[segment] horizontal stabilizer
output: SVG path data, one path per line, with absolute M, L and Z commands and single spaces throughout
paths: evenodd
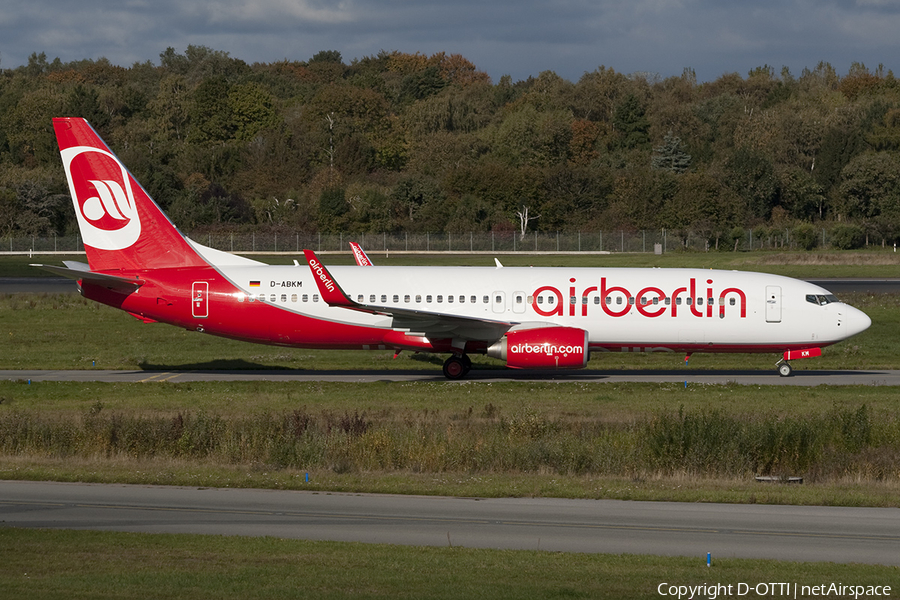
M 134 291 L 146 282 L 138 277 L 128 277 L 94 272 L 90 271 L 88 265 L 71 261 L 66 261 L 66 267 L 52 265 L 34 264 L 30 265 L 76 281 L 89 282 L 110 289 L 115 289 L 127 291 Z

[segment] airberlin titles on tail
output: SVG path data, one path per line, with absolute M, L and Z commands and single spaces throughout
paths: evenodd
M 422 267 L 375 267 L 357 244 L 351 244 L 358 267 L 325 267 L 312 251 L 304 250 L 308 268 L 265 264 L 202 246 L 184 237 L 85 120 L 63 117 L 52 121 L 89 263 L 46 267 L 51 271 L 78 280 L 83 296 L 125 311 L 146 322 L 161 322 L 238 340 L 307 348 L 385 348 L 450 354 L 443 371 L 452 378 L 465 376 L 471 365 L 468 354 L 479 353 L 502 359 L 512 368 L 565 369 L 585 367 L 590 350 L 647 348 L 693 352 L 767 352 L 783 354 L 781 373 L 790 371 L 784 360 L 817 356 L 821 348 L 867 329 L 871 322 L 863 313 L 838 301 L 819 286 L 772 275 L 688 269 L 598 269 Z

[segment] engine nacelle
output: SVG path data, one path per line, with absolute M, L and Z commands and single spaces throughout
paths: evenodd
M 508 367 L 519 369 L 577 369 L 586 367 L 588 359 L 588 332 L 582 329 L 569 327 L 548 327 L 513 331 L 507 332 L 503 338 L 488 348 L 487 355 L 506 361 Z

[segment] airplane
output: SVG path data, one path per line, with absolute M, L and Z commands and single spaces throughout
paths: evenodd
M 820 287 L 800 280 L 762 273 L 702 269 L 525 267 L 467 267 L 325 266 L 312 250 L 304 250 L 304 261 L 288 265 L 270 265 L 201 245 L 181 234 L 84 118 L 54 118 L 53 123 L 88 262 L 64 261 L 65 266 L 35 265 L 76 280 L 82 296 L 123 310 L 144 322 L 162 322 L 200 332 L 244 341 L 293 347 L 329 349 L 381 349 L 448 354 L 442 370 L 447 379 L 463 379 L 471 367 L 470 355 L 487 354 L 514 369 L 576 369 L 585 367 L 591 354 L 606 352 L 759 353 L 778 353 L 777 371 L 783 376 L 791 375 L 790 360 L 819 356 L 822 348 L 858 334 L 871 326 L 870 318 Z

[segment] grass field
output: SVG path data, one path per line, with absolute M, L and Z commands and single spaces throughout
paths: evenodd
M 900 394 L 891 388 L 819 388 L 783 390 L 772 388 L 632 384 L 418 383 L 333 384 L 221 383 L 187 384 L 93 384 L 0 382 L 0 478 L 483 496 L 536 496 L 788 504 L 896 506 L 900 503 Z M 0 528 L 0 597 L 56 598 L 403 597 L 586 597 L 658 598 L 657 585 L 717 582 L 792 581 L 812 585 L 833 581 L 900 586 L 899 570 L 867 566 L 723 560 L 711 571 L 698 559 L 409 548 L 254 539 L 13 530 Z M 0 368 L 125 368 L 129 369 L 280 368 L 318 370 L 427 369 L 439 373 L 441 358 L 384 352 L 294 350 L 234 342 L 161 325 L 145 325 L 120 312 L 70 295 L 17 295 L 0 296 Z M 900 261 L 893 253 L 871 251 L 852 253 L 731 253 L 555 257 L 505 256 L 506 265 L 685 266 L 767 271 L 797 277 L 896 277 Z M 900 296 L 856 296 L 844 298 L 873 317 L 873 326 L 862 335 L 826 350 L 820 359 L 794 362 L 795 369 L 900 368 Z M 603 354 L 593 358 L 589 368 L 772 369 L 775 356 L 695 355 L 685 368 L 680 356 Z M 386 257 L 373 253 L 376 264 L 491 264 L 490 257 Z M 0 257 L 0 276 L 34 276 L 26 262 L 60 262 L 60 257 L 33 259 Z M 806 477 L 802 486 L 757 483 L 752 476 L 761 471 Z M 327 264 L 348 263 L 348 256 L 328 256 Z M 475 367 L 500 364 L 480 357 Z M 146 431 L 161 433 L 153 447 Z
M 896 413 L 900 392 L 891 388 L 851 387 L 799 389 L 787 400 L 770 389 L 750 386 L 685 386 L 673 384 L 495 383 L 271 383 L 109 384 L 0 382 L 0 479 L 29 479 L 480 496 L 521 496 L 876 506 L 898 506 L 900 495 L 900 416 Z M 755 475 L 804 476 L 803 486 L 759 484 Z
M 0 529 L 0 597 L 40 600 L 62 598 L 171 599 L 214 599 L 377 598 L 444 599 L 659 598 L 660 583 L 667 594 L 670 586 L 711 584 L 732 585 L 734 598 L 739 583 L 787 582 L 810 586 L 841 582 L 858 586 L 891 586 L 894 595 L 900 584 L 900 571 L 891 567 L 715 558 L 711 569 L 706 566 L 705 557 L 679 558 L 625 555 L 613 556 L 527 551 L 503 551 L 457 548 L 414 548 L 366 544 L 314 542 L 265 538 L 133 534 L 100 532 L 58 532 Z M 746 598 L 760 597 L 752 592 Z

